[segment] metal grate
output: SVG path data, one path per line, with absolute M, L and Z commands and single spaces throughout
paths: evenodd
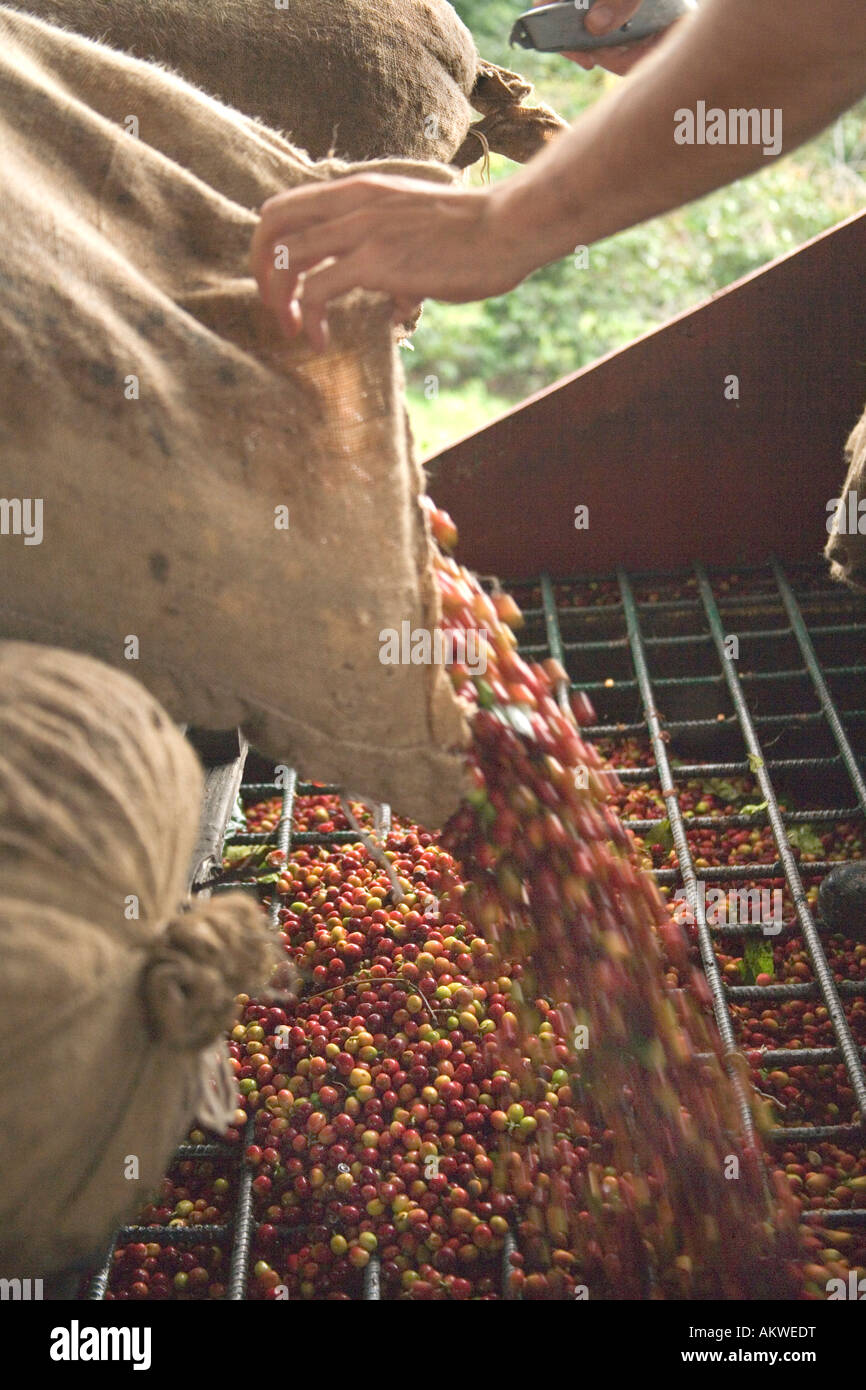
M 860 651 L 866 628 L 866 600 L 827 584 L 821 569 L 804 567 L 789 575 L 772 560 L 765 566 L 740 571 L 743 593 L 733 593 L 699 566 L 681 576 L 626 574 L 553 581 L 549 576 L 511 586 L 517 595 L 534 590 L 541 600 L 522 604 L 525 624 L 521 653 L 532 660 L 552 656 L 569 671 L 573 688 L 588 692 L 602 718 L 583 732 L 591 741 L 647 737 L 653 764 L 617 770 L 623 784 L 659 783 L 678 865 L 654 870 L 658 884 L 685 892 L 696 927 L 697 941 L 746 1134 L 753 1133 L 747 1083 L 733 1059 L 739 1052 L 731 1003 L 819 999 L 827 1011 L 834 1038 L 833 1047 L 760 1049 L 759 1066 L 844 1064 L 858 1113 L 866 1124 L 866 1049 L 854 1042 L 844 1001 L 866 996 L 866 981 L 835 980 L 821 939 L 829 930 L 810 910 L 802 878 L 818 879 L 835 865 L 827 859 L 800 864 L 784 828 L 804 823 L 862 822 L 866 816 L 866 664 Z M 785 881 L 797 920 L 785 930 L 801 935 L 811 962 L 814 981 L 766 986 L 728 985 L 720 972 L 715 943 L 760 932 L 761 925 L 713 925 L 708 922 L 698 883 Z M 229 1250 L 228 1300 L 245 1299 L 255 1231 L 251 1169 L 241 1159 L 242 1147 L 220 1143 L 179 1146 L 177 1159 L 209 1158 L 233 1167 L 237 1184 L 233 1215 L 225 1226 L 179 1228 L 128 1226 L 118 1232 L 86 1295 L 92 1300 L 105 1297 L 115 1245 L 134 1240 L 177 1245 L 220 1244 Z M 356 832 L 292 831 L 295 797 L 338 790 L 304 784 L 291 772 L 282 787 L 273 782 L 246 782 L 240 790 L 246 803 L 282 795 L 281 816 L 273 832 L 230 835 L 225 844 L 270 846 L 288 853 L 301 846 L 358 843 Z M 775 862 L 706 867 L 695 864 L 687 833 L 693 830 L 758 829 L 770 825 L 778 856 Z M 725 778 L 752 774 L 765 809 L 748 814 L 709 817 L 683 814 L 676 788 L 694 778 Z M 768 1138 L 774 1144 L 864 1141 L 862 1124 L 775 1126 Z M 238 787 L 245 751 L 217 782 L 224 800 L 211 822 L 222 824 L 211 858 L 217 862 L 230 809 L 224 789 Z M 866 1227 L 866 1210 L 821 1210 L 808 1212 L 808 1222 L 835 1229 Z M 606 584 L 604 603 L 557 600 L 557 591 Z M 784 810 L 780 804 L 781 787 L 806 788 L 814 810 Z M 364 1271 L 364 1298 L 380 1299 L 380 1266 L 375 1256 Z M 733 632 L 750 653 L 747 661 L 730 658 L 725 641 Z M 503 1292 L 508 1297 L 508 1257 L 517 1246 L 508 1235 L 502 1261 Z M 658 826 L 658 820 L 625 820 L 638 836 Z M 388 833 L 388 808 L 380 808 L 376 830 Z M 298 1235 L 299 1227 L 278 1227 L 278 1239 Z M 276 928 L 280 903 L 274 894 L 269 915 Z M 687 592 L 662 597 L 674 585 Z M 252 1142 L 252 1119 L 244 1143 Z
M 540 578 L 542 609 L 525 611 L 527 622 L 543 619 L 547 650 L 571 671 L 577 658 L 619 650 L 629 655 L 631 672 L 626 678 L 575 682 L 605 712 L 612 696 L 639 699 L 643 718 L 597 725 L 584 731 L 591 738 L 649 735 L 654 767 L 618 770 L 622 782 L 659 781 L 679 867 L 654 871 L 659 883 L 683 888 L 696 924 L 698 942 L 719 1031 L 728 1053 L 738 1052 L 730 1003 L 757 1000 L 776 1003 L 798 998 L 820 999 L 828 1012 L 836 1047 L 760 1050 L 760 1066 L 815 1065 L 843 1061 L 863 1124 L 776 1126 L 767 1137 L 771 1142 L 789 1144 L 862 1139 L 866 1113 L 865 1049 L 855 1044 L 842 1000 L 866 996 L 866 982 L 834 980 L 820 937 L 829 930 L 812 915 L 803 885 L 801 867 L 811 879 L 826 874 L 835 864 L 824 860 L 799 865 L 785 831 L 786 824 L 863 820 L 866 810 L 863 751 L 856 754 L 847 729 L 863 731 L 866 664 L 860 657 L 845 664 L 821 666 L 814 640 L 839 644 L 862 641 L 864 601 L 828 584 L 810 588 L 815 570 L 799 573 L 807 582 L 803 602 L 797 600 L 796 584 L 776 561 L 749 574 L 752 584 L 766 576 L 770 580 L 759 597 L 747 590 L 742 600 L 719 599 L 703 566 L 693 568 L 695 598 L 637 600 L 635 586 L 641 577 L 668 586 L 672 577 L 617 575 L 618 599 L 601 607 L 558 606 L 550 578 Z M 786 882 L 814 974 L 814 983 L 731 987 L 722 980 L 712 938 L 761 932 L 761 925 L 708 925 L 698 882 L 779 880 Z M 696 868 L 687 837 L 688 830 L 762 827 L 769 823 L 778 854 L 776 863 Z M 722 778 L 751 773 L 767 808 L 749 815 L 720 817 L 682 816 L 676 785 L 695 778 Z M 724 716 L 726 743 L 735 729 L 747 757 L 672 763 L 669 743 L 701 746 L 713 733 L 718 742 L 722 718 L 665 720 L 659 710 L 673 694 L 680 708 L 726 693 L 731 713 Z M 782 812 L 773 776 L 820 778 L 844 803 L 798 812 Z M 653 677 L 671 654 L 712 649 L 718 668 L 709 672 Z M 728 657 L 725 639 L 733 633 L 769 663 L 767 669 L 738 672 L 738 661 Z M 809 1213 L 809 1222 L 837 1228 L 866 1226 L 866 1211 L 820 1210 Z M 801 738 L 818 744 L 823 752 L 778 759 L 765 758 L 765 745 L 787 735 L 796 751 Z M 609 627 L 604 639 L 563 641 L 562 622 L 598 624 L 601 613 Z M 752 1126 L 740 1070 L 730 1068 L 747 1134 Z M 722 609 L 730 617 L 776 618 L 774 626 L 738 626 L 723 622 Z M 805 613 L 829 609 L 840 620 L 810 624 Z M 855 699 L 843 713 L 831 690 L 836 685 Z M 644 834 L 658 822 L 624 820 L 636 834 Z M 768 698 L 784 711 L 754 712 Z M 802 664 L 787 666 L 793 642 Z M 657 633 L 654 626 L 692 629 Z

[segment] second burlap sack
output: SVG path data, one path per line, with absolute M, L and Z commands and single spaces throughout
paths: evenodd
M 98 1253 L 120 1221 L 131 1218 L 150 1196 L 171 1155 L 195 1118 L 221 1132 L 234 1114 L 237 1093 L 222 1035 L 232 1018 L 234 997 L 265 985 L 279 952 L 260 908 L 240 892 L 184 907 L 188 866 L 197 830 L 202 777 L 192 750 L 157 703 L 137 683 L 89 658 L 32 644 L 0 644 L 0 1278 L 39 1278 Z
M 239 111 L 258 118 L 316 158 L 333 155 L 353 161 L 395 156 L 437 160 L 464 168 L 491 150 L 523 163 L 566 127 L 547 106 L 528 104 L 533 88 L 520 77 L 480 58 L 471 35 L 447 0 L 206 0 L 16 0 L 18 7 L 144 59 L 161 62 Z M 484 117 L 472 127 L 473 109 Z
M 333 348 L 321 358 L 285 341 L 261 306 L 247 269 L 250 240 L 261 201 L 282 189 L 351 172 L 352 165 L 312 163 L 277 136 L 163 71 L 0 6 L 0 132 L 5 184 L 0 209 L 0 357 L 6 530 L 2 543 L 2 636 L 44 641 L 99 656 L 141 679 L 175 717 L 205 727 L 241 727 L 266 755 L 435 826 L 455 808 L 461 792 L 465 721 L 441 667 L 381 664 L 381 630 L 432 629 L 440 615 L 425 519 L 417 501 L 424 483 L 408 437 L 401 375 L 388 304 L 376 296 L 356 295 L 334 316 Z M 454 178 L 440 166 L 391 162 L 381 167 L 428 180 Z

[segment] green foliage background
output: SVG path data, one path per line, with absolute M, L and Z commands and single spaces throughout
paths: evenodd
M 433 454 L 445 444 L 480 426 L 526 396 L 620 346 L 862 208 L 866 200 L 866 103 L 848 113 L 820 138 L 762 172 L 680 210 L 597 244 L 590 251 L 590 269 L 576 270 L 570 258 L 540 270 L 510 294 L 479 304 L 456 306 L 428 303 L 411 352 L 404 354 L 413 427 L 421 454 Z M 529 53 L 507 46 L 514 17 L 530 0 L 454 0 L 484 58 L 518 70 L 535 83 L 538 96 L 570 121 L 620 79 L 596 69 L 588 73 L 558 56 Z M 491 177 L 506 177 L 516 167 L 500 157 L 492 158 Z M 438 378 L 439 397 L 426 399 L 424 385 L 429 375 Z M 469 177 L 479 183 L 477 165 Z

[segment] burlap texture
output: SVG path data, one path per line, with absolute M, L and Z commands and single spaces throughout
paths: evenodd
M 565 126 L 549 108 L 525 105 L 533 89 L 518 76 L 479 59 L 472 36 L 447 0 L 286 0 L 282 9 L 272 0 L 14 0 L 18 7 L 147 60 L 162 62 L 225 103 L 266 123 L 317 159 L 332 155 L 353 161 L 395 156 L 451 162 L 462 168 L 480 159 L 487 148 L 523 163 Z M 485 117 L 467 140 L 473 107 Z
M 180 911 L 197 827 L 202 778 L 195 756 L 159 705 L 137 682 L 89 658 L 28 643 L 0 643 L 0 1057 L 0 1277 L 41 1277 L 100 1249 L 118 1223 L 132 1217 L 154 1189 L 173 1150 L 198 1113 L 205 1123 L 224 1123 L 235 1102 L 222 1033 L 231 1020 L 234 995 L 265 984 L 277 951 L 260 909 L 243 894 L 227 894 Z
M 866 591 L 866 519 L 859 509 L 860 502 L 866 500 L 866 411 L 851 433 L 846 445 L 846 459 L 848 468 L 835 516 L 828 519 L 828 524 L 836 526 L 837 531 L 830 535 L 824 554 L 830 563 L 831 577 L 859 590 Z M 862 523 L 864 534 L 859 530 Z M 853 494 L 853 503 L 849 500 Z
M 386 301 L 354 295 L 334 317 L 334 347 L 321 358 L 285 341 L 261 306 L 246 267 L 256 208 L 277 190 L 350 172 L 355 165 L 312 164 L 274 133 L 215 102 L 171 74 L 0 6 L 0 134 L 5 190 L 0 206 L 0 378 L 3 400 L 5 498 L 43 500 L 43 543 L 4 535 L 2 636 L 38 640 L 96 655 L 140 678 L 175 717 L 205 727 L 242 726 L 262 753 L 435 826 L 459 801 L 465 722 L 442 668 L 380 663 L 381 629 L 433 628 L 440 616 L 426 523 L 417 499 L 424 486 L 406 430 L 401 373 Z M 369 166 L 440 181 L 456 177 L 437 165 L 389 161 Z

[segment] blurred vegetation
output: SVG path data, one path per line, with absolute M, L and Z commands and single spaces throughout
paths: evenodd
M 531 394 L 631 340 L 855 212 L 866 204 L 866 111 L 865 103 L 848 113 L 818 139 L 756 175 L 675 212 L 596 244 L 590 250 L 590 268 L 578 269 L 570 257 L 537 272 L 510 294 L 479 304 L 456 306 L 428 303 L 411 353 L 404 355 L 413 427 L 421 454 L 428 454 L 480 426 Z M 474 34 L 479 51 L 487 59 L 518 70 L 535 83 L 537 95 L 570 121 L 620 80 L 598 68 L 588 73 L 561 58 L 508 48 L 508 35 L 515 17 L 530 0 L 455 0 L 455 7 Z M 496 156 L 491 160 L 491 177 L 507 177 L 515 166 Z M 438 397 L 432 394 L 431 376 L 438 379 Z M 469 178 L 481 182 L 477 165 Z

